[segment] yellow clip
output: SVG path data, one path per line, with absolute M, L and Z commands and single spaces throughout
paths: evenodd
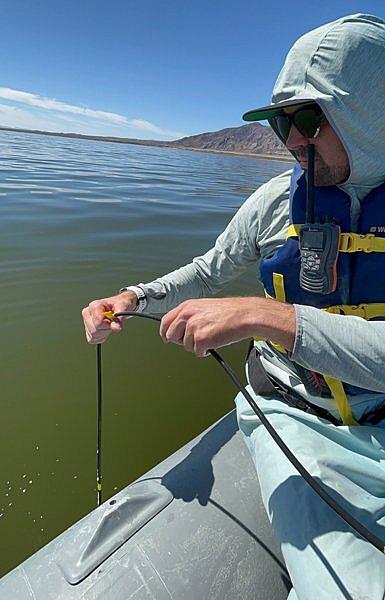
M 300 224 L 290 224 L 287 232 L 286 239 L 293 237 L 299 237 L 302 225 Z
M 349 253 L 353 252 L 362 251 L 368 253 L 373 251 L 373 241 L 375 236 L 373 234 L 369 234 L 365 235 L 352 233 L 342 233 L 340 236 L 340 245 L 339 247 L 340 251 Z
M 97 491 L 102 491 L 102 485 L 101 483 L 97 483 Z
M 368 320 L 368 318 L 365 304 L 361 304 L 359 305 L 344 305 L 332 306 L 325 309 L 325 311 L 333 314 L 337 314 L 349 316 L 355 316 L 363 318 Z
M 367 316 L 366 312 L 365 305 L 361 304 L 363 305 L 351 305 L 346 309 L 347 310 L 343 313 L 350 316 L 356 316 L 367 320 Z
M 113 311 L 107 311 L 103 312 L 103 315 L 107 318 L 112 321 L 115 318 L 114 313 Z
M 357 305 L 338 305 L 329 307 L 324 309 L 327 312 L 334 314 L 346 315 L 351 316 L 356 316 L 369 320 L 377 318 L 385 318 L 385 303 L 364 303 Z

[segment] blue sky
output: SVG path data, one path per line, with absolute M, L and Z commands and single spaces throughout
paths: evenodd
M 381 1 L 331 0 L 299 0 L 295 2 L 258 0 L 70 0 L 2 0 L 0 4 L 2 16 L 0 31 L 1 76 L 0 85 L 0 125 L 81 133 L 157 139 L 168 139 L 240 125 L 242 112 L 269 102 L 273 85 L 287 52 L 295 40 L 307 31 L 343 15 L 364 12 L 385 18 L 385 3 Z

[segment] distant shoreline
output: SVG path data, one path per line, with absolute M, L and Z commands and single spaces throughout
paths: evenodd
M 294 158 L 290 156 L 282 155 L 260 154 L 247 152 L 210 149 L 190 147 L 185 147 L 178 145 L 172 145 L 174 142 L 165 142 L 153 140 L 147 140 L 113 137 L 95 136 L 82 134 L 55 132 L 51 132 L 40 130 L 35 130 L 23 129 L 0 126 L 0 131 L 8 131 L 18 133 L 22 133 L 42 135 L 75 139 L 83 139 L 93 141 L 100 141 L 104 142 L 146 146 L 172 149 L 188 151 L 212 153 L 231 155 L 243 156 L 260 159 L 273 160 L 280 162 L 294 162 Z
M 236 151 L 228 151 L 213 149 L 208 149 L 188 147 L 174 146 L 167 146 L 167 148 L 200 152 L 214 153 L 223 154 L 235 155 L 255 158 L 262 159 L 273 160 L 281 162 L 295 162 L 295 159 L 290 156 L 282 155 L 277 155 L 261 154 L 251 153 Z M 152 143 L 147 145 L 153 145 Z

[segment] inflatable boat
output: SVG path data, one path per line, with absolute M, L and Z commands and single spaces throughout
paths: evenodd
M 171 600 L 280 600 L 287 597 L 291 584 L 280 553 L 272 537 L 272 531 L 263 506 L 255 469 L 237 426 L 235 411 L 232 411 L 192 441 L 76 523 L 5 576 L 0 581 L 0 600 Z

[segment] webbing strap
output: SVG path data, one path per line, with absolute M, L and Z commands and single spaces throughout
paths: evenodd
M 364 304 L 365 303 L 357 305 L 337 305 L 325 308 L 325 311 L 333 314 L 337 314 L 351 316 L 356 316 L 369 320 L 376 318 L 385 318 L 385 303 L 372 303 Z
M 284 275 L 282 274 L 273 272 L 273 284 L 275 295 L 275 299 L 281 302 L 285 303 L 286 301 L 286 296 L 284 284 Z
M 377 252 L 385 252 L 385 237 L 375 237 L 374 234 L 369 234 L 365 235 L 349 232 L 351 233 L 340 233 L 340 240 L 339 251 L 348 253 L 362 251 L 366 253 Z
M 284 275 L 282 274 L 273 272 L 273 285 L 275 294 L 275 298 L 277 301 L 285 303 L 286 301 L 286 295 L 284 283 Z M 274 347 L 274 348 L 280 352 L 286 354 L 286 349 L 281 345 L 271 341 L 270 342 Z
M 342 421 L 344 425 L 353 426 L 360 425 L 353 417 L 350 407 L 342 382 L 333 378 L 323 375 L 324 378 L 331 392 L 333 397 L 336 402 L 338 411 Z
M 377 252 L 385 252 L 385 237 L 377 237 L 372 234 L 359 234 L 351 232 L 341 233 L 339 241 L 339 251 L 342 252 L 350 253 L 362 251 L 366 253 Z M 298 237 L 301 229 L 302 224 L 291 224 L 288 228 L 286 239 L 294 237 Z
M 287 232 L 286 239 L 288 239 L 292 237 L 298 237 L 300 232 L 301 226 L 300 224 L 290 224 Z
M 275 299 L 281 302 L 286 302 L 286 296 L 284 284 L 284 275 L 277 273 L 273 273 L 273 285 L 275 294 L 275 298 L 273 297 L 265 290 L 265 297 L 269 299 Z M 277 350 L 282 353 L 286 354 L 286 349 L 282 346 L 270 340 L 271 345 Z M 268 341 L 264 338 L 260 338 L 254 337 L 254 341 Z
M 336 305 L 325 308 L 323 310 L 330 313 L 348 316 L 357 316 L 369 320 L 377 318 L 385 318 L 385 303 L 362 303 L 358 305 Z M 274 273 L 273 276 L 273 282 L 275 293 L 280 295 L 282 293 L 286 300 L 286 296 L 284 286 L 284 276 L 279 277 L 280 274 Z M 265 298 L 274 299 L 272 295 L 271 297 L 265 289 Z M 278 290 L 279 286 L 282 286 L 283 290 Z

